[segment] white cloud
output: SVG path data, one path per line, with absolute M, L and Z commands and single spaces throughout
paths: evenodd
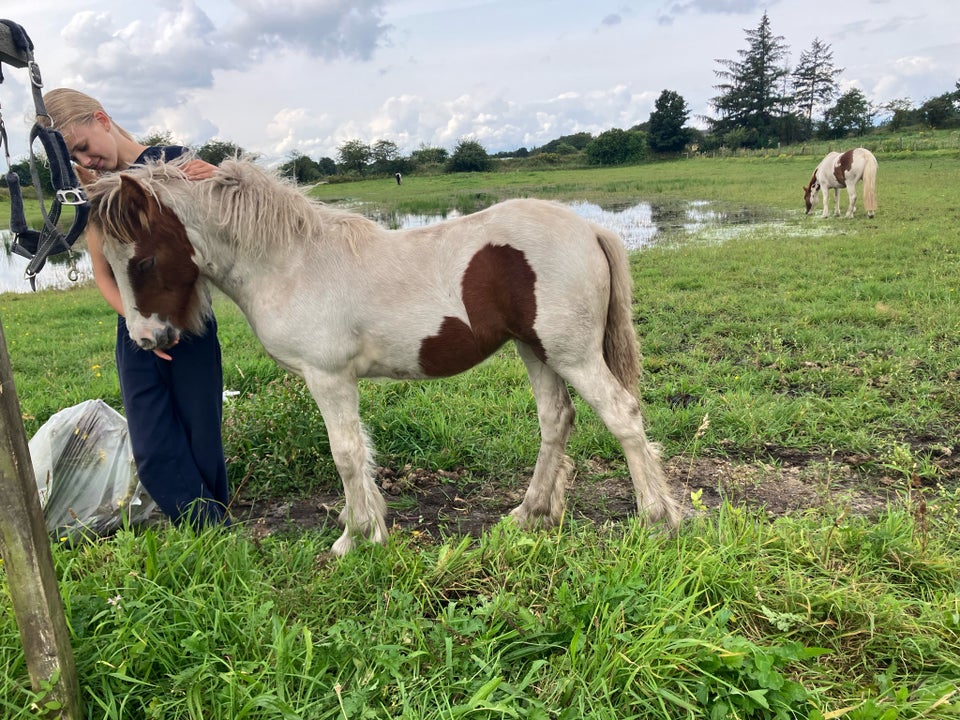
M 904 77 L 912 77 L 933 72 L 937 69 L 937 63 L 933 58 L 926 56 L 911 56 L 899 58 L 894 62 L 894 66 L 899 74 Z
M 383 22 L 384 0 L 326 0 L 319 2 L 312 0 L 234 0 L 241 11 L 225 29 L 225 36 L 250 57 L 265 60 L 271 53 L 293 48 L 306 51 L 309 55 L 324 59 L 333 59 L 341 57 L 369 60 L 390 28 Z

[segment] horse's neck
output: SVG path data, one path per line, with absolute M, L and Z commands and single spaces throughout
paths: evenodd
M 211 226 L 203 233 L 197 235 L 191 234 L 191 243 L 195 251 L 195 257 L 200 273 L 212 284 L 236 301 L 235 294 L 239 294 L 244 284 L 248 282 L 256 264 L 252 259 L 245 257 L 248 253 L 234 243 L 227 241 L 225 229 Z
M 229 236 L 229 230 L 217 227 L 210 227 L 205 235 L 194 243 L 201 275 L 231 299 L 249 318 L 266 287 L 282 288 L 287 287 L 291 269 L 302 266 L 303 260 L 300 252 L 264 250 L 251 243 L 237 241 Z M 263 233 L 264 241 L 269 243 L 269 233 Z

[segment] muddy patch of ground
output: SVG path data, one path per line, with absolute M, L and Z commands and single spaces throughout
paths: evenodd
M 876 514 L 892 502 L 901 502 L 920 487 L 908 488 L 902 480 L 886 477 L 866 481 L 856 469 L 856 457 L 843 462 L 821 460 L 781 458 L 777 463 L 743 463 L 723 459 L 675 457 L 665 464 L 665 473 L 686 516 L 717 507 L 724 501 L 760 510 L 772 517 L 807 510 L 852 514 Z M 378 480 L 388 501 L 388 527 L 420 533 L 437 540 L 455 533 L 476 536 L 495 524 L 521 502 L 525 486 L 506 487 L 494 480 L 478 481 L 459 471 L 434 472 L 408 467 L 398 471 L 378 468 Z M 233 509 L 236 518 L 249 524 L 255 534 L 334 527 L 343 502 L 342 493 L 330 490 L 295 500 L 243 501 Z M 586 478 L 574 479 L 567 491 L 567 513 L 572 518 L 600 523 L 623 521 L 637 512 L 629 478 L 609 471 L 598 461 L 585 469 Z

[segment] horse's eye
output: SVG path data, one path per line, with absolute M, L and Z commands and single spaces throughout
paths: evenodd
M 155 265 L 155 256 L 151 256 L 140 261 L 137 265 L 138 270 L 141 272 L 147 272 L 151 270 Z

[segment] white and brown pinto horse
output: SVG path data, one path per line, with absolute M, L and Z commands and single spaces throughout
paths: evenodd
M 878 163 L 874 155 L 866 148 L 856 148 L 842 153 L 836 152 L 828 153 L 817 167 L 809 183 L 804 189 L 804 197 L 807 215 L 816 202 L 818 193 L 822 192 L 823 211 L 822 217 L 829 218 L 829 190 L 833 189 L 835 198 L 835 215 L 840 216 L 840 189 L 846 187 L 848 196 L 847 218 L 852 218 L 855 212 L 857 195 L 856 186 L 862 179 L 866 213 L 869 218 L 874 217 L 877 207 L 876 183 Z
M 406 230 L 387 230 L 369 219 L 309 200 L 299 190 L 250 162 L 227 159 L 210 180 L 188 182 L 177 163 L 149 165 L 105 176 L 88 187 L 92 220 L 102 231 L 104 253 L 118 281 L 132 339 L 146 350 L 171 346 L 183 330 L 196 331 L 210 310 L 206 282 L 217 286 L 238 305 L 268 353 L 282 366 L 305 380 L 324 417 L 332 453 L 345 490 L 344 533 L 333 546 L 334 554 L 348 553 L 358 535 L 380 543 L 386 539 L 385 502 L 374 481 L 372 447 L 359 415 L 357 378 L 427 379 L 455 375 L 478 364 L 511 339 L 526 367 L 538 408 L 542 445 L 525 498 L 510 514 L 523 525 L 559 523 L 573 466 L 564 449 L 575 418 L 567 382 L 591 405 L 624 448 L 639 511 L 646 519 L 676 526 L 680 514 L 662 473 L 656 446 L 647 441 L 636 392 L 640 364 L 632 316 L 632 287 L 627 254 L 619 238 L 559 205 L 539 200 L 511 200 L 471 215 L 432 226 Z

